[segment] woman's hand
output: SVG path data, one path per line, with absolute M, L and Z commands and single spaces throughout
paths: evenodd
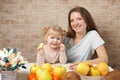
M 71 64 L 69 68 L 72 70 L 75 69 L 73 68 L 79 64 L 79 62 L 78 62 Z

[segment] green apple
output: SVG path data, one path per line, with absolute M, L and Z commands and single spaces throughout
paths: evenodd
M 100 76 L 100 71 L 96 69 L 98 68 L 94 67 L 91 67 L 90 70 L 89 74 L 91 75 L 89 76 Z
M 52 68 L 52 65 L 49 63 L 44 63 L 41 65 L 41 69 L 44 69 L 50 72 Z
M 89 71 L 89 65 L 83 62 L 82 62 L 78 64 L 76 68 L 77 73 L 81 74 L 82 75 L 87 75 Z
M 30 73 L 35 73 L 36 74 L 37 69 L 40 69 L 41 68 L 40 65 L 36 64 L 33 64 L 30 68 Z
M 50 73 L 46 70 L 42 69 L 38 76 L 38 80 L 52 80 L 52 77 Z
M 66 68 L 63 66 L 55 66 L 53 72 L 54 72 L 54 76 L 56 76 L 60 78 L 61 78 L 65 75 L 66 71 Z
M 38 77 L 42 70 L 41 68 L 40 68 L 36 70 L 36 76 Z

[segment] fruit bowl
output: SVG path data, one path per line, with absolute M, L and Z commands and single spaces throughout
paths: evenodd
M 80 64 L 79 67 L 77 66 L 76 67 L 75 66 L 73 70 L 77 73 L 79 74 L 82 80 L 104 80 L 104 76 L 105 74 L 104 75 L 98 75 L 98 73 L 96 72 L 96 69 L 90 69 L 91 67 L 89 67 L 90 70 L 87 72 L 87 74 L 84 74 L 83 73 L 78 71 L 78 68 L 81 69 L 80 71 L 84 71 L 84 73 L 85 73 L 86 70 L 88 70 L 86 66 Z M 113 71 L 113 69 L 110 66 L 107 65 L 108 66 L 108 70 L 110 72 L 110 71 Z M 96 64 L 92 64 L 92 66 L 94 66 L 94 68 L 97 68 L 95 66 L 98 66 Z M 104 69 L 104 68 L 101 68 Z M 81 66 L 82 66 L 82 67 Z M 101 74 L 101 73 L 100 74 Z M 96 74 L 97 74 L 97 75 Z
M 104 78 L 104 76 L 87 76 L 81 75 L 79 74 L 82 80 L 103 80 Z
M 82 80 L 104 80 L 104 76 L 85 76 L 78 73 L 80 76 Z M 110 67 L 109 66 L 109 71 L 113 71 L 114 70 Z M 75 73 L 76 72 L 76 68 L 74 68 Z

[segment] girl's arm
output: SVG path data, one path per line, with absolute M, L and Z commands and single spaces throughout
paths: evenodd
M 65 51 L 64 52 L 60 52 L 59 61 L 61 63 L 66 63 L 67 59 L 67 57 Z
M 65 52 L 65 48 L 64 44 L 60 44 L 60 51 L 59 62 L 62 63 L 66 63 L 67 59 L 66 53 Z
M 37 56 L 36 63 L 40 65 L 43 65 L 41 64 L 45 63 L 45 59 L 43 53 L 40 53 L 40 51 L 38 51 Z

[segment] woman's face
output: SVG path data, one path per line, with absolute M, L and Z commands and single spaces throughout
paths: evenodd
M 62 41 L 62 37 L 60 36 L 49 35 L 47 38 L 47 44 L 52 48 L 54 48 L 52 49 L 58 48 Z
M 79 12 L 72 12 L 70 16 L 70 21 L 72 29 L 77 33 L 82 33 L 80 32 L 84 33 L 82 32 L 86 33 L 86 29 L 87 25 L 85 21 Z

